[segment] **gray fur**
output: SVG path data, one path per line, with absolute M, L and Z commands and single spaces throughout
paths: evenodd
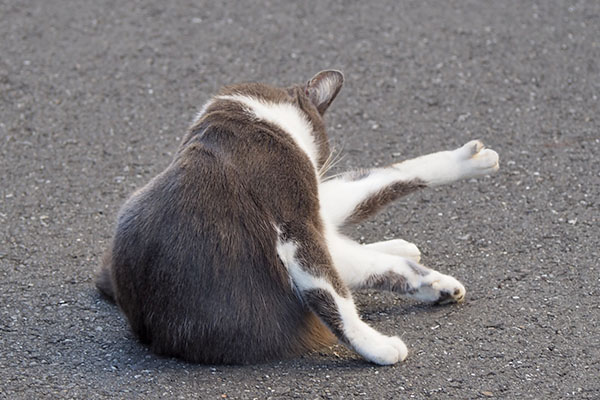
M 307 156 L 277 127 L 254 118 L 238 103 L 229 101 L 214 101 L 185 137 L 170 166 L 127 200 L 119 214 L 113 241 L 97 283 L 100 290 L 114 299 L 127 317 L 134 333 L 157 353 L 205 363 L 250 363 L 292 356 L 332 342 L 331 334 L 290 287 L 289 278 L 275 250 L 278 233 L 274 225 L 282 227 L 284 234 L 303 244 L 301 253 L 308 266 L 331 265 L 322 237 L 317 192 L 317 178 Z M 305 88 L 298 86 L 280 89 L 258 84 L 244 84 L 225 88 L 220 94 L 240 94 L 293 103 L 309 116 L 318 142 L 321 163 L 328 158 L 329 149 L 320 110 L 307 97 Z M 324 267 L 317 274 L 334 275 Z M 339 282 L 336 286 L 342 294 L 346 288 Z

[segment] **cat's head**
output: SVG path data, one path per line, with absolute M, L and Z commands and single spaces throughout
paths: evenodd
M 326 131 L 323 116 L 343 86 L 344 78 L 343 74 L 337 70 L 325 70 L 318 73 L 305 84 L 294 86 L 288 90 L 295 98 L 296 103 L 304 112 L 308 116 L 313 128 L 313 133 L 315 140 L 319 147 L 318 169 L 323 173 L 327 166 L 325 165 L 330 158 L 331 154 L 328 137 Z
M 290 103 L 300 109 L 312 127 L 314 140 L 318 148 L 317 167 L 321 168 L 330 156 L 329 144 L 323 120 L 323 116 L 341 89 L 344 79 L 343 74 L 336 70 L 326 70 L 318 73 L 305 84 L 295 85 L 285 88 L 276 87 L 260 83 L 249 83 L 227 86 L 220 91 L 219 96 L 248 96 L 269 103 Z

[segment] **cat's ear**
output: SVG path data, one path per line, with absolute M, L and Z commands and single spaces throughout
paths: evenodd
M 308 81 L 305 88 L 305 93 L 316 107 L 322 116 L 339 92 L 343 84 L 344 78 L 342 72 L 335 70 L 328 70 L 324 71 L 321 71 Z

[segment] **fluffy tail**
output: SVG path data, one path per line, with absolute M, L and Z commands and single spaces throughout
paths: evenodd
M 110 248 L 109 250 L 105 252 L 102 261 L 101 267 L 96 276 L 95 284 L 100 293 L 106 297 L 109 301 L 115 302 L 115 293 L 111 275 L 111 258 L 112 252 Z

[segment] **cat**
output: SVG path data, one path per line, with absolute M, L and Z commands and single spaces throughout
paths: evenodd
M 99 290 L 118 304 L 136 336 L 157 354 L 177 357 L 192 362 L 215 364 L 247 364 L 287 358 L 340 341 L 370 362 L 386 366 L 406 359 L 407 345 L 397 336 L 385 336 L 360 319 L 350 291 L 365 288 L 387 290 L 421 301 L 435 303 L 461 302 L 466 288 L 454 278 L 420 265 L 420 252 L 414 244 L 398 239 L 362 245 L 341 234 L 340 228 L 363 220 L 394 200 L 422 188 L 494 173 L 499 167 L 497 153 L 474 140 L 455 150 L 435 153 L 377 169 L 352 171 L 325 180 L 322 175 L 331 153 L 322 117 L 341 89 L 344 79 L 340 71 L 330 70 L 319 72 L 307 84 L 281 88 L 253 82 L 225 87 L 201 109 L 169 166 L 126 201 L 119 213 L 112 243 L 105 255 L 96 283 Z

